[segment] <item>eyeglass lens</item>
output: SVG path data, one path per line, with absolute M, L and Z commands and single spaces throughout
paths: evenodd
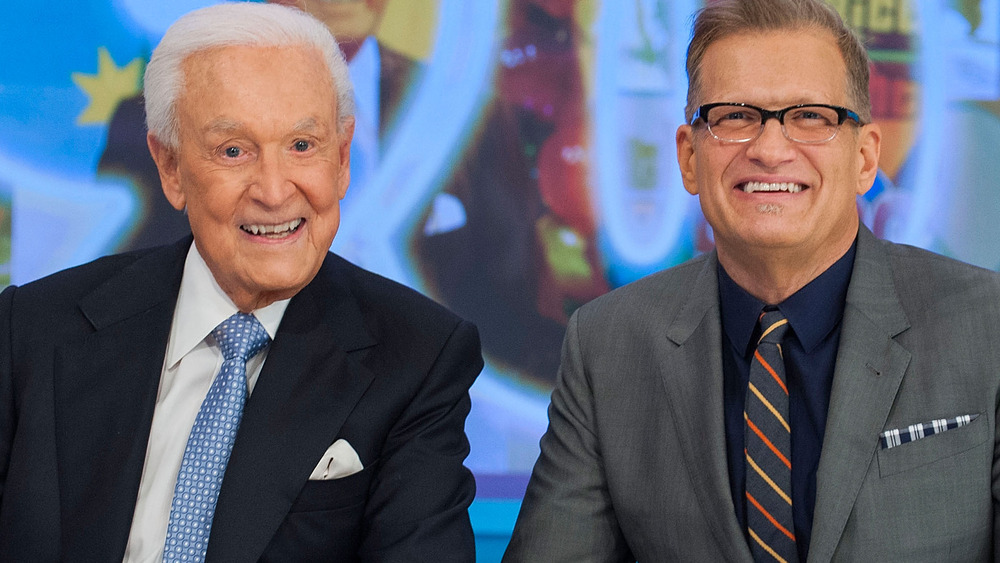
M 791 109 L 783 115 L 783 126 L 785 135 L 793 141 L 806 142 L 822 142 L 832 139 L 836 134 L 839 127 L 839 116 L 836 110 L 821 106 L 805 106 Z M 748 141 L 758 136 L 762 129 L 762 114 L 757 109 L 733 105 L 724 105 L 711 108 L 705 117 L 710 131 L 714 136 L 722 140 L 738 142 Z

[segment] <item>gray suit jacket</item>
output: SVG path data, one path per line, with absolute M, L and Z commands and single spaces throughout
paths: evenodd
M 997 550 L 1000 485 L 996 419 L 1000 391 L 1000 276 L 922 250 L 878 240 L 862 226 L 844 314 L 824 444 L 817 475 L 817 494 L 809 561 L 987 561 Z M 621 288 L 581 308 L 569 323 L 558 381 L 549 410 L 550 424 L 504 561 L 751 561 L 750 553 L 734 512 L 729 485 L 723 422 L 722 339 L 717 282 L 717 260 L 714 252 Z M 889 449 L 880 448 L 879 434 L 886 430 L 967 414 L 979 414 L 972 424 Z

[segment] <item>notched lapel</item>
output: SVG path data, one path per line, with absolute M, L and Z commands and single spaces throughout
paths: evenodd
M 667 403 L 677 429 L 676 436 L 682 447 L 682 453 L 701 505 L 705 507 L 723 507 L 715 510 L 707 509 L 702 510 L 720 550 L 732 561 L 750 561 L 750 553 L 733 510 L 724 508 L 732 506 L 726 451 L 723 399 L 722 335 L 718 300 L 717 261 L 713 253 L 705 262 L 690 288 L 689 298 L 667 328 L 667 338 L 672 342 L 663 342 L 657 351 L 657 360 L 665 386 Z
M 125 549 L 145 458 L 145 453 L 186 244 L 158 251 L 136 261 L 81 301 L 81 309 L 96 331 L 56 347 L 53 363 L 53 391 L 64 554 L 84 554 L 95 560 L 120 559 Z
M 219 496 L 206 560 L 257 561 L 264 551 L 321 456 L 334 441 L 347 418 L 375 377 L 346 352 L 374 345 L 375 340 L 364 328 L 363 318 L 356 301 L 345 288 L 332 283 L 328 272 L 321 271 L 317 279 L 290 302 L 253 392 L 247 403 Z
M 880 244 L 866 228 L 861 227 L 855 264 L 845 308 L 822 453 L 817 473 L 817 491 L 809 561 L 828 561 L 833 557 L 862 485 L 871 468 L 878 445 L 878 436 L 885 424 L 911 357 L 911 353 L 894 339 L 910 327 L 896 294 L 888 258 Z

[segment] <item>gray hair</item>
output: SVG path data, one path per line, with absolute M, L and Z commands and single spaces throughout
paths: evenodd
M 152 54 L 144 74 L 144 89 L 147 129 L 165 146 L 176 149 L 179 143 L 178 118 L 176 105 L 184 84 L 183 62 L 191 55 L 207 49 L 228 46 L 251 46 L 270 47 L 303 46 L 317 49 L 328 66 L 337 97 L 338 130 L 346 119 L 354 115 L 353 87 L 350 80 L 346 61 L 334 38 L 326 26 L 308 14 L 297 9 L 278 5 L 243 2 L 214 5 L 196 10 L 184 15 L 171 25 Z
M 703 57 L 710 44 L 726 37 L 742 33 L 762 33 L 782 30 L 803 29 L 826 30 L 832 34 L 846 65 L 848 86 L 847 95 L 863 122 L 871 121 L 871 106 L 869 90 L 869 58 L 863 44 L 856 34 L 847 26 L 834 8 L 821 0 L 722 0 L 708 5 L 697 13 L 694 21 L 692 37 L 687 53 L 687 70 L 689 81 L 687 103 L 685 114 L 688 124 L 701 99 L 701 75 Z

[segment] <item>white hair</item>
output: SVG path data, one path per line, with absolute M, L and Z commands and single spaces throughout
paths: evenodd
M 171 25 L 152 54 L 144 74 L 144 90 L 147 129 L 165 146 L 176 149 L 179 143 L 178 120 L 176 105 L 184 84 L 183 62 L 190 56 L 203 50 L 227 46 L 249 46 L 270 47 L 303 46 L 317 49 L 327 64 L 337 96 L 338 129 L 347 118 L 354 115 L 353 87 L 349 77 L 347 63 L 333 36 L 325 25 L 308 14 L 297 9 L 273 4 L 238 2 L 215 5 L 196 10 L 184 15 Z

